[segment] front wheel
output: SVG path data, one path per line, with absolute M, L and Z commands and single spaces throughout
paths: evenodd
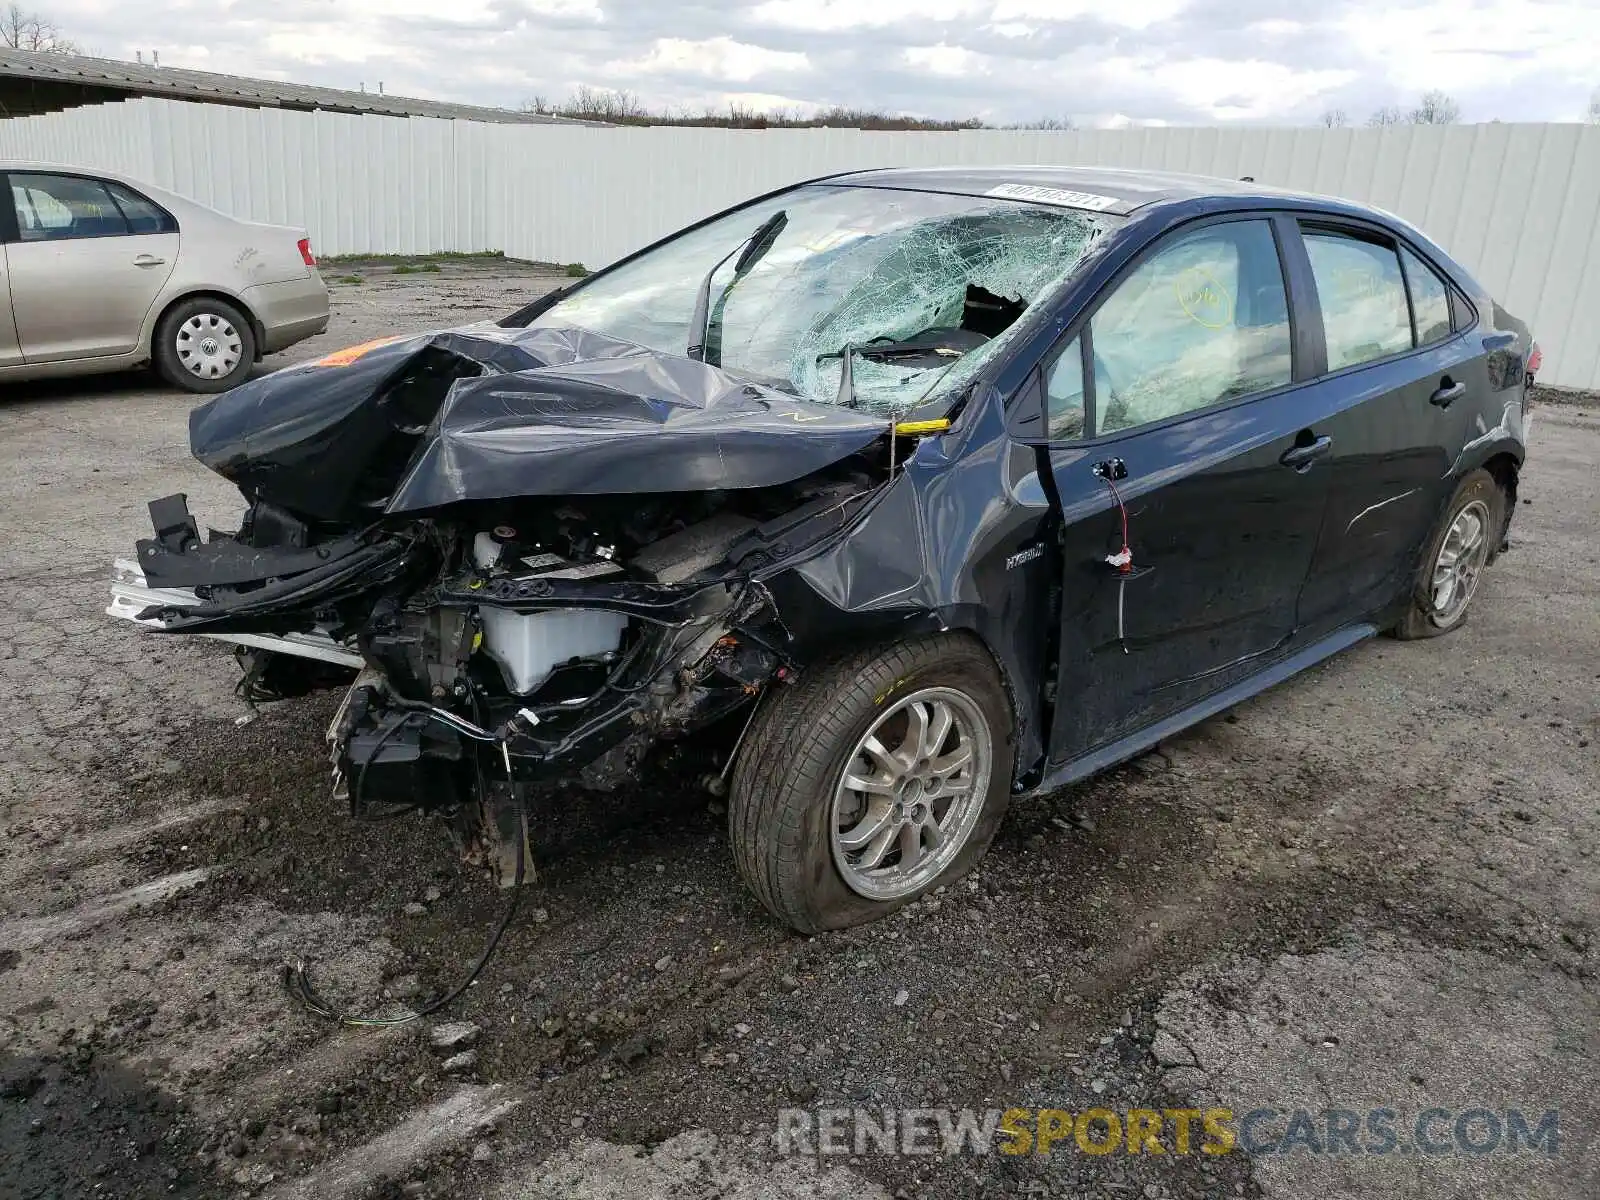
M 1483 571 L 1504 530 L 1506 496 L 1492 475 L 1482 469 L 1473 471 L 1462 480 L 1424 552 L 1404 615 L 1391 632 L 1402 640 L 1438 636 L 1463 624 Z
M 802 933 L 841 928 L 881 919 L 931 888 L 964 875 L 986 852 L 1008 803 L 1014 753 L 1010 705 L 988 652 L 970 637 L 925 638 L 858 654 L 809 670 L 799 683 L 769 697 L 755 718 L 735 770 L 729 816 L 733 853 L 740 872 L 767 910 Z

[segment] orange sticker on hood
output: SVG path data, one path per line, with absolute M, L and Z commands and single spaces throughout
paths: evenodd
M 349 366 L 375 349 L 404 340 L 410 335 L 393 335 L 350 346 L 327 355 L 307 365 L 318 367 L 342 367 Z

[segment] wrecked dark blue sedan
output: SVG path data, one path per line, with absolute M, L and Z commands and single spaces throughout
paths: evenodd
M 116 572 L 111 612 L 168 634 L 208 635 L 237 643 L 244 695 L 260 701 L 336 685 L 347 690 L 331 730 L 336 792 L 358 817 L 418 810 L 449 817 L 470 856 L 510 883 L 527 877 L 544 797 L 617 791 L 673 758 L 697 755 L 705 786 L 727 793 L 732 853 L 755 894 L 780 920 L 807 932 L 871 920 L 962 874 L 984 853 L 1011 798 L 1079 780 L 1380 631 L 1417 639 L 1459 628 L 1514 513 L 1529 390 L 1540 357 L 1528 331 L 1420 231 L 1370 208 L 1241 183 L 1137 172 L 1031 168 L 868 171 L 801 184 L 714 216 L 498 322 L 366 344 L 256 380 L 194 411 L 193 453 L 239 487 L 247 506 L 238 531 L 202 538 L 181 494 L 151 503 L 154 532 Z

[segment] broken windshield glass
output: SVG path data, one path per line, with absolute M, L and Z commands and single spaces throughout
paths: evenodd
M 1072 273 L 1095 238 L 1117 218 L 996 198 L 813 184 L 745 208 L 675 239 L 583 287 L 542 314 L 534 324 L 577 325 L 672 354 L 700 339 L 694 326 L 699 285 L 711 271 L 712 293 L 723 297 L 715 322 L 720 363 L 725 369 L 761 380 L 815 402 L 837 402 L 844 346 L 855 346 L 853 393 L 856 407 L 882 413 L 905 411 L 962 385 L 998 350 L 1023 312 Z M 780 236 L 757 261 L 712 267 L 781 211 L 787 219 Z M 730 288 L 740 264 L 747 269 Z

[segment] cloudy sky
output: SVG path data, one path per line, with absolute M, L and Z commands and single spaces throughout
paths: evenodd
M 93 54 L 132 59 L 136 50 L 159 50 L 163 64 L 348 87 L 384 81 L 388 92 L 511 107 L 537 94 L 559 101 L 578 85 L 629 90 L 654 107 L 700 108 L 736 100 L 760 108 L 848 105 L 951 118 L 975 115 L 995 123 L 1067 116 L 1084 126 L 1129 123 L 1310 123 L 1327 109 L 1344 109 L 1357 124 L 1379 105 L 1409 106 L 1427 89 L 1443 89 L 1459 101 L 1465 120 L 1580 120 L 1600 79 L 1600 0 L 769 0 L 720 4 L 704 0 L 129 0 L 38 0 L 29 2 Z

